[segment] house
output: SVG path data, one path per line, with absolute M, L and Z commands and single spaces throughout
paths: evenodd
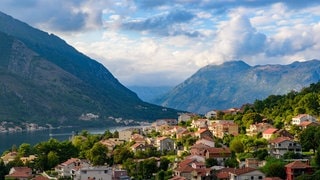
M 229 148 L 218 148 L 212 147 L 214 148 L 209 148 L 204 151 L 204 152 L 206 159 L 212 158 L 217 160 L 218 165 L 224 165 L 225 160 L 231 157 L 231 152 Z
M 130 147 L 133 152 L 141 151 L 145 151 L 146 147 L 144 144 L 140 143 L 136 143 Z
M 308 114 L 301 114 L 297 115 L 298 116 L 292 118 L 292 125 L 299 125 L 303 122 L 305 121 L 316 122 L 317 120 L 316 118 Z
M 286 137 L 292 139 L 294 139 L 294 137 L 291 133 L 284 129 L 282 129 L 278 130 L 275 134 L 275 137 Z
M 258 168 L 264 166 L 264 161 L 260 161 L 259 159 L 255 158 L 246 158 L 245 161 L 245 167 Z
M 209 146 L 202 144 L 198 143 L 200 144 L 195 144 L 190 147 L 190 153 L 191 155 L 195 155 L 199 156 L 206 157 L 206 150 L 210 148 Z
M 28 167 L 12 167 L 9 172 L 9 174 L 5 176 L 5 179 L 9 179 L 24 180 L 28 180 L 32 178 L 33 177 L 32 173 L 32 169 Z
M 186 179 L 206 179 L 206 178 L 210 179 L 212 176 L 212 171 L 210 168 L 206 168 L 204 162 L 200 162 L 195 159 L 186 159 L 184 160 L 178 164 L 177 168 L 174 171 L 175 178 L 176 177 L 183 177 Z
M 215 142 L 214 141 L 202 138 L 202 139 L 197 140 L 195 143 L 196 144 L 201 144 L 205 145 L 209 147 L 215 147 Z
M 300 154 L 302 154 L 302 149 L 300 144 L 296 142 L 289 138 L 285 137 L 279 137 L 277 138 L 269 141 L 268 147 L 269 149 L 269 154 L 277 158 L 281 158 L 284 154 L 288 152 L 292 152 Z
M 185 122 L 191 120 L 191 118 L 195 116 L 195 114 L 189 113 L 184 113 L 180 115 L 179 114 L 178 121 L 179 122 Z
M 4 164 L 10 163 L 9 162 L 14 160 L 17 156 L 17 152 L 15 151 L 11 152 L 9 152 L 1 157 L 2 161 L 3 159 Z
M 110 138 L 108 139 L 107 139 L 99 141 L 99 142 L 107 147 L 109 151 L 111 151 L 118 145 L 120 145 L 124 143 L 124 141 L 122 141 L 117 138 Z
M 175 145 L 174 141 L 170 138 L 166 137 L 158 137 L 156 140 L 156 144 L 155 144 L 158 150 L 161 151 L 168 151 L 173 150 L 175 149 Z
M 129 141 L 133 132 L 131 129 L 127 129 L 125 130 L 119 131 L 119 140 L 128 141 Z
M 212 134 L 208 129 L 204 128 L 205 129 L 201 129 L 194 133 L 195 136 L 201 139 L 201 138 L 208 137 L 213 138 L 213 135 Z
M 271 135 L 273 135 L 279 130 L 275 128 L 270 128 L 266 129 L 266 130 L 262 132 L 262 137 L 268 140 L 273 136 Z
M 214 173 L 214 174 L 217 180 L 229 180 L 230 176 L 229 173 L 234 171 L 234 168 L 223 168 L 218 170 Z
M 30 155 L 27 157 L 21 157 L 20 160 L 25 164 L 28 162 L 33 162 L 37 157 L 34 155 Z
M 263 180 L 261 179 L 265 178 L 265 174 L 260 171 L 260 170 L 253 168 L 247 167 L 243 167 L 245 168 L 234 169 L 234 171 L 229 172 L 229 179 L 232 180 L 248 180 L 246 179 L 253 180 Z
M 88 167 L 89 165 L 88 163 L 77 158 L 71 158 L 66 161 L 60 164 L 55 167 L 55 171 L 57 172 L 59 177 L 71 177 L 75 171 L 81 167 Z
M 217 116 L 217 111 L 215 110 L 210 110 L 212 111 L 208 111 L 205 115 L 205 116 L 207 119 L 216 118 Z
M 254 136 L 265 131 L 266 130 L 270 128 L 274 128 L 273 127 L 271 124 L 262 122 L 263 123 L 258 123 L 252 124 L 249 126 L 250 127 L 246 129 L 246 134 L 249 136 Z
M 298 125 L 302 130 L 303 130 L 309 127 L 314 126 L 319 126 L 320 124 L 317 122 L 305 121 L 301 123 Z
M 127 171 L 122 169 L 114 169 L 113 172 L 112 176 L 112 180 L 131 180 L 131 179 L 128 175 Z
M 160 126 L 164 125 L 173 126 L 178 124 L 178 121 L 175 119 L 160 119 L 156 120 L 153 124 L 152 122 L 152 126 Z
M 286 165 L 285 164 L 286 173 L 287 177 L 286 180 L 293 180 L 297 177 L 303 174 L 312 174 L 313 172 L 313 171 L 312 167 L 307 164 L 304 163 L 300 161 L 295 161 L 290 163 Z
M 209 124 L 208 119 L 194 119 L 196 120 L 192 120 L 191 127 L 194 128 L 199 128 L 197 129 L 203 128 L 207 128 L 208 126 L 208 122 Z
M 135 133 L 136 134 L 132 134 L 130 140 L 132 142 L 144 144 L 146 143 L 145 137 L 142 135 Z
M 176 138 L 178 139 L 188 135 L 191 133 L 187 130 L 189 129 L 183 128 L 178 130 L 177 130 L 176 134 Z
M 231 157 L 231 152 L 229 148 L 220 148 L 210 147 L 206 145 L 200 143 L 198 144 L 194 144 L 194 145 L 190 147 L 190 151 L 191 155 L 196 156 L 201 156 L 205 158 L 205 159 L 212 158 L 216 159 L 219 165 L 223 165 L 226 159 Z
M 214 136 L 221 138 L 223 138 L 225 134 L 231 134 L 229 135 L 237 136 L 238 135 L 239 127 L 237 124 L 232 121 L 222 121 L 214 123 L 210 126 L 210 128 Z
M 106 180 L 112 180 L 112 168 L 107 166 L 91 166 L 89 167 L 82 167 L 77 171 L 75 172 L 74 177 L 73 179 L 76 180 L 97 180 L 101 179 Z

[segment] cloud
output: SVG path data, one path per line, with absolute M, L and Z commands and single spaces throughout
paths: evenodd
M 192 31 L 188 31 L 188 28 L 187 30 L 182 28 L 183 24 L 188 23 L 194 18 L 196 17 L 194 14 L 188 11 L 184 10 L 173 10 L 171 11 L 162 13 L 145 19 L 139 20 L 133 19 L 129 20 L 131 21 L 125 22 L 121 25 L 123 29 L 128 30 L 153 32 L 154 33 L 162 35 L 179 35 L 183 34 L 189 36 L 198 36 L 199 34 L 198 32 Z
M 267 36 L 262 33 L 257 32 L 255 28 L 251 24 L 248 18 L 244 16 L 240 15 L 234 15 L 229 22 L 224 23 L 217 33 L 217 36 L 214 44 L 213 53 L 218 53 L 223 60 L 229 60 L 242 59 L 246 56 L 254 55 L 263 52 Z
M 108 6 L 109 2 L 101 0 L 93 1 L 80 0 L 74 1 L 68 1 L 34 0 L 14 1 L 8 0 L 4 0 L 0 2 L 0 10 L 11 15 L 21 20 L 29 23 L 38 27 L 46 29 L 53 31 L 77 31 L 85 29 L 89 29 L 95 27 L 102 27 L 102 12 L 104 8 Z

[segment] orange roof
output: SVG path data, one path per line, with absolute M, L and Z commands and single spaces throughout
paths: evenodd
M 244 174 L 257 170 L 257 169 L 249 167 L 246 167 L 242 168 L 236 169 L 232 172 L 231 173 L 238 175 Z
M 22 178 L 30 178 L 32 175 L 32 169 L 27 167 L 13 167 L 14 170 L 12 174 L 6 175 L 6 177 Z
M 279 177 L 267 177 L 262 180 L 284 180 Z
M 205 132 L 210 130 L 208 130 L 208 129 L 204 128 L 205 129 L 201 129 L 196 132 L 200 134 Z
M 308 168 L 312 167 L 308 165 L 307 164 L 300 161 L 295 161 L 291 163 L 290 163 L 284 166 L 287 167 L 288 167 L 292 169 L 300 169 L 304 168 Z
M 319 124 L 316 122 L 308 121 L 304 121 L 300 123 L 299 126 L 306 127 L 310 125 L 318 126 Z
M 133 148 L 135 149 L 141 145 L 144 145 L 141 143 L 136 143 L 130 147 Z
M 66 166 L 78 161 L 80 161 L 80 159 L 76 158 L 71 158 L 66 161 L 61 164 L 64 165 Z
M 170 179 L 168 180 L 186 180 L 186 178 L 181 176 L 175 176 Z
M 207 150 L 211 153 L 231 153 L 230 149 L 228 148 L 210 148 Z
M 280 143 L 284 141 L 293 141 L 291 138 L 287 137 L 279 137 L 275 139 L 268 141 L 271 143 Z
M 273 128 L 269 128 L 267 129 L 262 133 L 265 134 L 273 134 L 279 129 Z

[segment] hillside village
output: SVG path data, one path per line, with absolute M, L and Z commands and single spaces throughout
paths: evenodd
M 159 119 L 150 126 L 138 128 L 131 128 L 113 133 L 106 131 L 102 136 L 92 135 L 85 131 L 74 136 L 70 142 L 62 142 L 52 139 L 47 142 L 38 144 L 34 147 L 25 145 L 4 153 L 2 157 L 1 167 L 9 170 L 4 179 L 98 179 L 109 180 L 142 179 L 168 179 L 172 180 L 201 179 L 235 180 L 239 179 L 268 180 L 307 178 L 319 177 L 317 169 L 320 165 L 319 154 L 315 152 L 319 145 L 315 146 L 309 142 L 315 140 L 320 134 L 320 124 L 314 116 L 307 114 L 300 114 L 292 118 L 291 123 L 285 125 L 281 130 L 265 119 L 260 122 L 250 124 L 245 131 L 233 120 L 221 120 L 218 116 L 234 116 L 241 113 L 242 109 L 233 108 L 225 111 L 210 111 L 203 116 L 188 113 L 180 115 L 178 119 Z M 32 149 L 46 149 L 41 156 L 34 154 Z M 60 152 L 56 152 L 57 146 L 63 149 L 62 143 L 67 146 Z M 70 151 L 75 150 L 74 156 L 70 153 L 65 154 L 66 149 Z M 62 156 L 65 156 L 64 161 L 60 162 Z

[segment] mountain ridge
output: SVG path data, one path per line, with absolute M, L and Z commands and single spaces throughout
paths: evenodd
M 82 123 L 87 125 L 96 123 L 101 124 L 109 123 L 116 118 L 146 121 L 152 121 L 159 118 L 176 118 L 178 111 L 144 102 L 133 92 L 119 82 L 109 71 L 106 67 L 94 60 L 79 52 L 57 36 L 41 31 L 0 12 L 0 48 L 2 53 L 0 55 L 1 60 L 0 65 L 0 110 L 0 120 L 23 122 L 35 122 L 43 124 L 49 123 L 57 125 L 80 124 Z M 92 113 L 99 116 L 96 120 L 90 121 L 81 121 L 78 117 L 88 113 Z
M 320 60 L 313 60 L 302 62 L 294 62 L 288 65 L 271 64 L 251 66 L 240 60 L 236 61 L 231 61 L 218 65 L 208 65 L 200 69 L 194 74 L 169 92 L 153 101 L 151 102 L 153 103 L 177 109 L 200 113 L 204 113 L 212 109 L 225 109 L 235 107 L 239 107 L 247 103 L 251 103 L 257 99 L 262 99 L 272 94 L 284 94 L 292 90 L 299 90 L 304 87 L 319 81 L 320 77 Z

